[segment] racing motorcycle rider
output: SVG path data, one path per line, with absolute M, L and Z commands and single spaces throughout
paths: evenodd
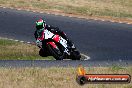
M 42 19 L 40 19 L 36 21 L 36 30 L 34 34 L 36 41 L 36 45 L 41 48 L 43 48 L 44 52 L 45 52 L 44 47 L 43 47 L 44 45 L 42 47 L 42 42 L 44 38 L 44 30 L 46 29 L 52 32 L 53 33 L 55 33 L 59 35 L 65 39 L 66 39 L 70 47 L 71 45 L 73 49 L 74 47 L 71 41 L 69 40 L 64 32 L 60 30 L 59 29 L 58 27 L 54 27 L 50 25 L 47 25 L 45 21 Z M 47 55 L 46 54 L 46 56 L 47 56 Z

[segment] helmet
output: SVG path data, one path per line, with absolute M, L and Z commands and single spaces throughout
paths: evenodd
M 45 20 L 44 22 L 41 18 L 40 20 L 37 20 L 36 23 L 36 27 L 37 29 L 41 29 L 45 27 L 46 23 L 45 25 Z

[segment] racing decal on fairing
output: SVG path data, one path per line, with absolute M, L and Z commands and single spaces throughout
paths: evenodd
M 59 42 L 60 38 L 60 36 L 59 35 L 55 35 L 53 38 L 54 41 Z
M 47 30 L 44 30 L 45 34 L 45 39 L 48 39 L 53 37 L 55 35 L 53 33 Z
M 70 54 L 68 48 L 67 50 L 68 45 L 67 47 L 67 42 L 64 38 L 60 37 L 60 41 L 59 41 L 65 48 L 64 52 L 66 52 L 69 56 Z
M 60 37 L 60 41 L 59 41 L 66 49 L 67 47 L 67 42 L 64 38 Z
M 49 42 L 49 44 L 53 46 L 55 48 L 57 48 L 56 44 L 53 42 Z

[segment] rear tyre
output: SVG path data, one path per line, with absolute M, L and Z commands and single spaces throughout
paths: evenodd
M 60 52 L 62 51 L 58 48 L 59 49 L 54 48 L 50 45 L 48 45 L 48 48 L 51 55 L 57 60 L 63 60 L 65 57 L 65 53 L 64 52 Z
M 73 51 L 71 54 L 71 59 L 74 60 L 80 60 L 81 56 L 79 51 Z

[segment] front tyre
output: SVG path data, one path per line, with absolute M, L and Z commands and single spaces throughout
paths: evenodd
M 50 45 L 48 45 L 48 48 L 51 55 L 57 60 L 63 60 L 65 57 L 65 53 L 64 52 L 60 52 L 62 51 L 58 48 L 59 49 L 54 48 Z
M 47 57 L 49 54 L 47 51 L 41 48 L 39 51 L 39 55 L 42 57 Z
M 81 56 L 79 51 L 74 51 L 72 52 L 71 53 L 71 59 L 74 60 L 80 60 Z

